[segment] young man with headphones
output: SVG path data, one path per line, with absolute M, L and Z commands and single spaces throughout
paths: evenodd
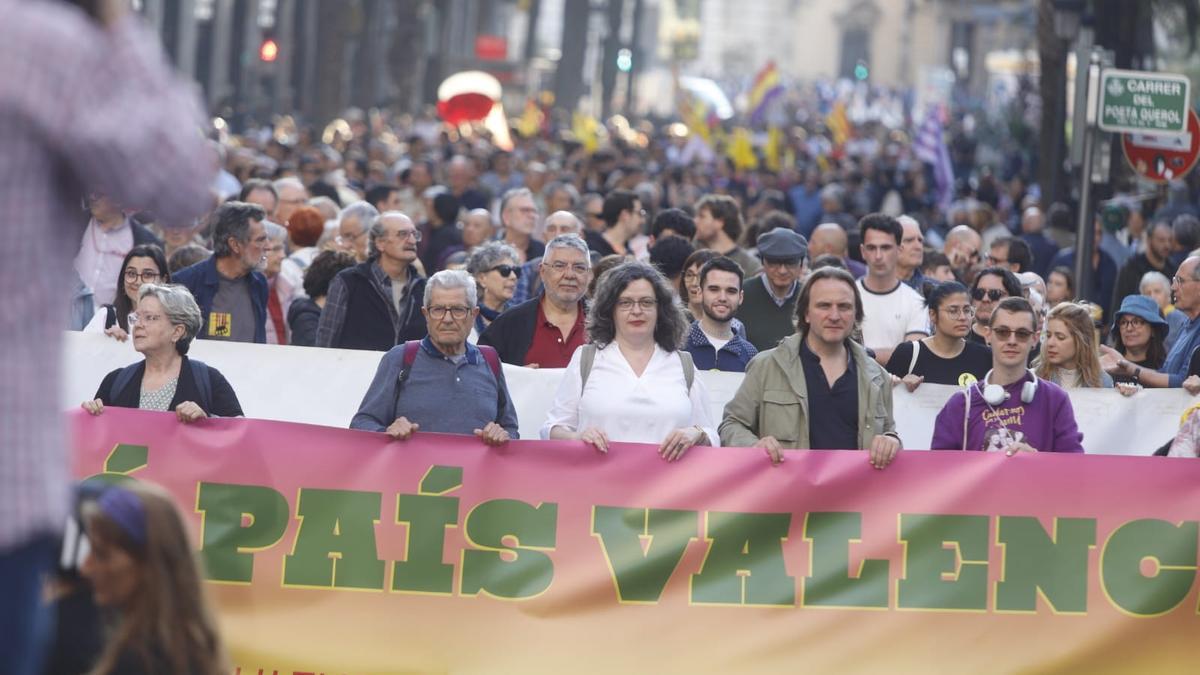
M 1027 368 L 1027 359 L 1037 340 L 1034 310 L 1028 301 L 1019 297 L 1010 297 L 1001 301 L 990 316 L 990 342 L 992 353 L 992 368 L 982 381 L 974 383 L 951 397 L 936 418 L 931 449 L 1004 451 L 1009 456 L 1021 452 L 1083 452 L 1082 440 L 1068 395 L 1061 387 L 1039 378 Z

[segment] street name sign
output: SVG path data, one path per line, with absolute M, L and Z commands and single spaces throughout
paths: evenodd
M 1140 132 L 1162 134 L 1182 133 L 1186 131 L 1190 104 L 1190 81 L 1186 76 L 1167 73 L 1113 69 L 1103 69 L 1101 78 L 1100 91 L 1099 127 L 1106 132 L 1133 133 Z

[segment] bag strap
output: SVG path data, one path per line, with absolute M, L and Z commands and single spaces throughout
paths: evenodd
M 691 353 L 681 349 L 676 351 L 681 361 L 684 373 L 688 393 L 690 394 L 695 377 L 695 366 Z
M 921 341 L 919 340 L 915 340 L 911 342 L 912 346 L 912 354 L 908 370 L 907 375 L 911 375 L 913 372 L 919 356 Z
M 969 385 L 964 392 L 964 400 L 963 431 L 961 450 L 968 450 L 967 444 L 968 442 L 968 426 L 971 404 L 971 391 L 975 385 Z
M 592 368 L 597 350 L 594 344 L 589 343 L 583 345 L 582 349 L 580 365 L 581 379 L 581 395 L 585 387 Z
M 420 342 L 416 340 L 409 340 L 404 343 L 401 369 L 398 375 L 397 383 L 393 400 L 392 410 L 394 415 L 397 408 L 401 391 L 409 375 L 416 358 L 418 350 L 420 346 Z
M 118 324 L 114 305 L 103 305 L 106 312 L 106 316 L 104 328 L 106 330 Z
M 496 349 L 487 345 L 475 345 L 481 354 L 491 370 L 495 378 L 497 393 L 497 406 L 496 419 L 493 421 L 499 422 L 506 404 L 506 397 L 505 388 L 501 380 L 502 366 Z

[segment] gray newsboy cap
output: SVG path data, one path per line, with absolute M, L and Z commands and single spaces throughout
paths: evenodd
M 803 259 L 807 257 L 808 249 L 808 242 L 804 236 L 787 228 L 777 228 L 759 236 L 757 240 L 757 246 L 760 257 L 782 260 L 787 259 Z

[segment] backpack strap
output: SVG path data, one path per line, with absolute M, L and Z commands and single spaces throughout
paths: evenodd
M 690 394 L 695 377 L 695 366 L 691 353 L 681 349 L 676 351 L 681 361 L 685 378 L 688 393 Z
M 921 341 L 919 340 L 911 341 L 912 347 L 912 354 L 908 370 L 907 375 L 912 375 L 919 356 Z
M 591 370 L 593 366 L 597 349 L 594 344 L 589 343 L 582 346 L 580 366 L 581 380 L 581 395 L 585 388 Z
M 420 341 L 416 340 L 410 340 L 405 342 L 403 347 L 402 366 L 398 376 L 397 383 L 393 400 L 392 410 L 394 415 L 397 408 L 401 391 L 409 375 L 416 358 L 420 345 Z
M 192 359 L 188 359 L 190 368 L 199 393 L 200 401 L 197 402 L 205 412 L 211 416 L 212 402 L 212 385 L 211 370 L 204 362 Z
M 104 305 L 103 307 L 106 312 L 106 317 L 104 327 L 106 330 L 118 324 L 114 305 Z
M 495 421 L 498 423 L 505 407 L 506 400 L 505 389 L 501 381 L 502 373 L 502 367 L 498 353 L 493 347 L 486 345 L 475 345 L 481 354 L 491 370 L 495 378 L 497 391 L 497 417 Z
M 965 451 L 968 449 L 968 424 L 972 399 L 971 391 L 974 385 L 969 385 L 964 392 L 964 405 L 963 428 L 962 444 L 961 449 Z

